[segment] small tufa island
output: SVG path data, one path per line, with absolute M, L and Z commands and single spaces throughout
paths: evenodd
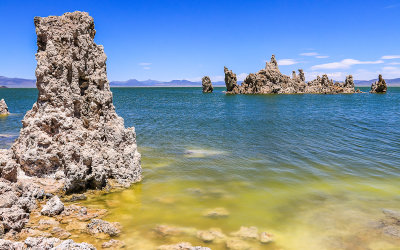
M 354 83 L 352 75 L 347 76 L 344 82 L 335 82 L 329 78 L 326 74 L 306 83 L 304 73 L 302 69 L 299 69 L 298 76 L 294 70 L 292 73 L 292 77 L 290 77 L 281 73 L 274 55 L 272 55 L 270 62 L 266 62 L 265 68 L 256 73 L 252 73 L 247 76 L 240 86 L 237 83 L 237 78 L 235 73 L 224 66 L 225 82 L 227 90 L 226 94 L 302 94 L 306 93 L 315 94 L 327 94 L 362 93 L 359 89 L 355 89 Z M 383 84 L 381 80 L 375 85 L 379 86 L 383 85 L 384 81 L 382 78 Z M 380 90 L 381 86 L 376 89 Z
M 212 83 L 209 77 L 208 76 L 204 76 L 202 79 L 202 87 L 203 93 L 211 93 L 213 92 L 213 88 Z
M 69 199 L 68 194 L 94 189 L 118 187 L 126 187 L 141 180 L 141 156 L 137 149 L 135 128 L 125 128 L 123 119 L 116 114 L 106 71 L 106 57 L 103 47 L 94 42 L 95 32 L 93 19 L 88 13 L 76 11 L 59 16 L 35 17 L 34 22 L 36 29 L 38 50 L 36 54 L 37 64 L 36 72 L 38 93 L 37 101 L 24 117 L 19 137 L 8 151 L 0 148 L 0 249 L 96 249 L 92 245 L 85 243 L 76 243 L 69 238 L 78 229 L 71 226 L 79 224 L 79 231 L 89 237 L 104 233 L 108 238 L 119 235 L 121 225 L 98 219 L 105 215 L 107 211 L 74 205 L 64 205 L 62 201 L 72 201 L 86 198 L 84 194 L 76 195 Z M 110 247 L 121 242 L 111 238 L 111 242 L 100 242 Z M 67 221 L 71 227 L 61 227 L 62 221 Z M 1 110 L 8 110 L 2 99 Z M 42 228 L 43 223 L 48 226 Z
M 4 99 L 1 99 L 0 102 L 0 116 L 5 116 L 10 114 L 9 111 L 8 107 Z
M 371 86 L 370 94 L 371 93 L 386 93 L 387 91 L 387 87 L 386 83 L 381 74 L 380 74 L 378 78 L 378 81 L 374 82 Z

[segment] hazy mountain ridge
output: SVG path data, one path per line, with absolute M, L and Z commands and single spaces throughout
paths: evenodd
M 370 80 L 355 80 L 354 82 L 356 86 L 371 86 L 372 83 L 378 80 L 379 79 L 374 79 Z M 400 78 L 396 78 L 392 79 L 385 79 L 386 83 L 389 87 L 400 86 Z
M 126 81 L 111 81 L 110 84 L 111 87 L 191 87 L 189 86 L 201 87 L 201 82 L 185 80 L 159 81 L 150 79 L 141 81 L 136 79 L 131 79 Z M 11 78 L 0 76 L 0 87 L 15 88 L 36 88 L 36 81 L 31 79 L 15 78 Z M 373 79 L 371 80 L 353 80 L 356 86 L 369 86 L 378 79 Z M 400 86 L 400 78 L 393 79 L 384 79 L 389 86 L 389 87 Z M 213 86 L 225 86 L 225 82 L 221 81 L 216 82 L 212 82 Z M 242 81 L 238 81 L 239 85 Z

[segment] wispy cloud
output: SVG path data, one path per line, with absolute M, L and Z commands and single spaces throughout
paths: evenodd
M 322 55 L 318 54 L 320 53 L 314 52 L 303 52 L 305 53 L 301 53 L 298 55 L 303 56 L 314 57 L 320 59 L 324 58 L 328 58 L 330 56 Z
M 388 63 L 388 65 L 400 65 L 400 62 L 390 62 L 392 63 Z
M 145 70 L 150 70 L 151 69 L 150 65 L 153 63 L 145 62 L 141 62 L 137 64 L 140 66 L 143 66 L 141 67 Z
M 371 61 L 361 61 L 354 59 L 345 59 L 339 62 L 335 62 L 323 64 L 315 65 L 311 67 L 312 70 L 325 69 L 347 69 L 354 65 L 367 64 L 377 64 L 384 63 L 384 61 L 383 60 Z
M 282 59 L 278 60 L 278 65 L 286 66 L 287 65 L 291 65 L 298 64 L 298 62 L 296 60 L 292 59 Z
M 386 55 L 384 56 L 383 56 L 380 58 L 385 60 L 386 59 L 400 59 L 400 55 Z
M 315 56 L 320 55 L 318 53 L 314 52 L 304 52 L 306 53 L 302 53 L 298 55 L 305 56 Z

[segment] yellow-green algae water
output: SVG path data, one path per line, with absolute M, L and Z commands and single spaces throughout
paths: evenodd
M 118 112 L 125 120 L 126 126 L 135 126 L 139 148 L 142 155 L 143 181 L 125 190 L 98 196 L 91 196 L 82 204 L 96 208 L 105 208 L 110 211 L 105 220 L 121 222 L 124 231 L 119 238 L 125 242 L 128 249 L 156 249 L 159 245 L 176 243 L 184 241 L 214 249 L 226 249 L 225 243 L 206 243 L 196 238 L 196 231 L 218 227 L 227 235 L 238 230 L 242 226 L 256 226 L 259 230 L 273 234 L 275 242 L 267 244 L 252 242 L 252 249 L 400 249 L 400 241 L 383 234 L 376 228 L 377 222 L 383 218 L 382 208 L 400 210 L 400 89 L 391 87 L 386 95 L 361 94 L 347 95 L 309 95 L 225 96 L 219 88 L 212 94 L 202 94 L 200 88 L 114 88 L 114 103 Z M 5 98 L 10 110 L 14 115 L 0 121 L 1 134 L 17 134 L 23 114 L 34 102 L 36 94 L 34 90 L 0 90 L 0 98 Z M 152 230 L 158 225 L 185 228 L 186 234 L 169 237 L 161 237 Z M 204 217 L 204 211 L 216 208 L 225 208 L 229 213 L 227 217 L 215 218 Z M 0 145 L 5 148 L 15 137 L 0 137 Z

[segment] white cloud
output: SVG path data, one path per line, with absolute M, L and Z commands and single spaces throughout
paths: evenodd
M 298 55 L 305 56 L 314 57 L 320 59 L 324 58 L 328 58 L 330 56 L 322 55 L 318 54 L 320 53 L 314 52 L 304 52 L 306 53 L 302 53 Z
M 241 73 L 237 75 L 237 79 L 238 81 L 242 81 L 249 75 L 247 73 Z
M 400 65 L 400 62 L 390 62 L 392 63 L 388 63 L 388 65 Z
M 337 81 L 344 81 L 345 77 L 349 74 L 346 74 L 346 72 L 332 72 L 328 73 L 324 72 L 310 71 L 312 72 L 304 72 L 305 74 L 306 80 L 308 81 L 316 79 L 317 76 L 322 76 L 323 74 L 327 74 L 329 78 L 330 78 Z
M 153 63 L 146 62 L 142 62 L 137 65 L 144 66 L 148 66 L 152 64 Z
M 312 70 L 325 69 L 347 69 L 354 65 L 365 64 L 379 64 L 384 62 L 382 60 L 372 61 L 361 61 L 354 59 L 345 59 L 339 62 L 335 62 L 323 64 L 315 65 L 311 67 Z
M 318 53 L 314 52 L 305 52 L 307 53 L 302 53 L 299 55 L 304 56 L 315 56 L 320 55 Z
M 293 59 L 280 59 L 282 60 L 278 60 L 278 65 L 282 66 L 289 65 L 293 65 L 299 63 Z
M 147 67 L 143 67 L 143 69 L 148 70 L 152 69 L 151 68 L 146 66 Z
M 400 55 L 385 55 L 387 56 L 382 56 L 381 59 L 400 59 Z

